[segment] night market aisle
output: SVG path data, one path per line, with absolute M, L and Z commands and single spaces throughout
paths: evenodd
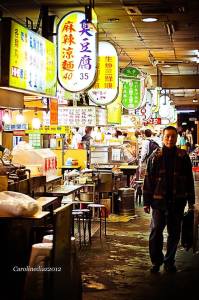
M 192 248 L 187 252 L 180 246 L 178 250 L 176 260 L 176 265 L 179 271 L 174 274 L 166 273 L 162 268 L 159 274 L 150 274 L 150 267 L 151 265 L 148 253 L 148 236 L 149 232 L 150 216 L 143 213 L 143 208 L 136 208 L 137 217 L 127 222 L 109 222 L 107 228 L 107 237 L 102 239 L 102 242 L 100 243 L 99 235 L 95 234 L 91 248 L 85 251 L 81 251 L 80 255 L 83 284 L 83 300 L 128 300 L 133 299 L 137 300 L 180 299 L 184 299 L 195 300 L 199 298 L 199 291 L 198 287 L 199 281 L 199 253 L 193 255 Z

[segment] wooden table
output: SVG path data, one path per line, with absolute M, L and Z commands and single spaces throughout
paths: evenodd
M 49 213 L 48 211 L 38 211 L 37 213 L 32 216 L 15 216 L 8 214 L 4 214 L 6 213 L 2 214 L 1 212 L 0 219 L 0 224 L 2 220 L 8 220 L 12 222 L 15 221 L 22 221 L 22 222 L 27 220 L 30 221 L 35 222 L 40 221 L 44 221 L 45 217 L 50 214 Z
M 58 186 L 52 190 L 47 192 L 46 194 L 49 196 L 67 196 L 71 194 L 75 194 L 75 192 L 76 192 L 83 188 L 84 185 L 60 185 L 62 186 Z
M 48 197 L 42 196 L 44 197 L 38 197 L 40 198 L 36 199 L 37 203 L 42 209 L 42 211 L 47 211 L 51 209 L 51 207 L 54 209 L 61 205 L 61 203 L 58 204 L 60 205 L 57 205 L 58 199 L 60 198 L 56 197 Z M 60 202 L 62 201 L 58 201 Z
M 121 165 L 119 168 L 122 172 L 123 170 L 123 174 L 127 176 L 127 187 L 130 187 L 130 176 L 134 175 L 136 172 L 138 168 L 138 165 Z

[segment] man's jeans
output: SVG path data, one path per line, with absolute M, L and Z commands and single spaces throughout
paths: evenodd
M 151 231 L 149 239 L 149 251 L 152 264 L 157 265 L 161 265 L 163 262 L 170 265 L 174 264 L 175 260 L 175 256 L 180 238 L 181 228 L 181 223 L 184 211 L 181 207 L 180 209 L 172 209 L 163 211 L 158 209 L 153 209 L 152 214 L 151 227 Z M 163 232 L 167 225 L 167 240 L 166 253 L 164 257 L 163 250 L 163 240 L 164 242 Z

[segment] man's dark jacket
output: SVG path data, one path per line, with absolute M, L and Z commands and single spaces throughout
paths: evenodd
M 143 191 L 144 206 L 151 206 L 152 208 L 163 209 L 167 209 L 167 203 L 168 199 L 166 199 L 167 190 L 166 189 L 167 186 L 165 161 L 163 155 L 164 152 L 163 149 L 157 149 L 152 155 L 149 159 L 147 166 L 146 175 L 145 175 Z M 185 207 L 187 200 L 190 205 L 195 204 L 195 199 L 194 184 L 191 161 L 186 151 L 178 148 L 175 149 L 174 156 L 173 176 L 172 203 L 177 207 Z

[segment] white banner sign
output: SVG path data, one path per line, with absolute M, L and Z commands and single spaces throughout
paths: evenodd
M 68 14 L 63 17 L 58 25 L 58 34 L 57 38 L 58 44 L 58 78 L 59 82 L 63 88 L 69 91 L 73 92 L 77 92 L 85 90 L 89 88 L 93 83 L 95 79 L 96 73 L 97 44 L 97 33 L 95 29 L 89 26 L 85 19 L 85 14 L 82 12 L 75 12 L 75 11 Z
M 110 42 L 102 41 L 99 44 L 98 65 L 97 78 L 95 85 L 88 92 L 90 98 L 95 104 L 100 105 L 106 105 L 110 103 L 115 100 L 118 94 L 119 90 L 118 64 L 118 57 L 117 52 L 114 46 Z

